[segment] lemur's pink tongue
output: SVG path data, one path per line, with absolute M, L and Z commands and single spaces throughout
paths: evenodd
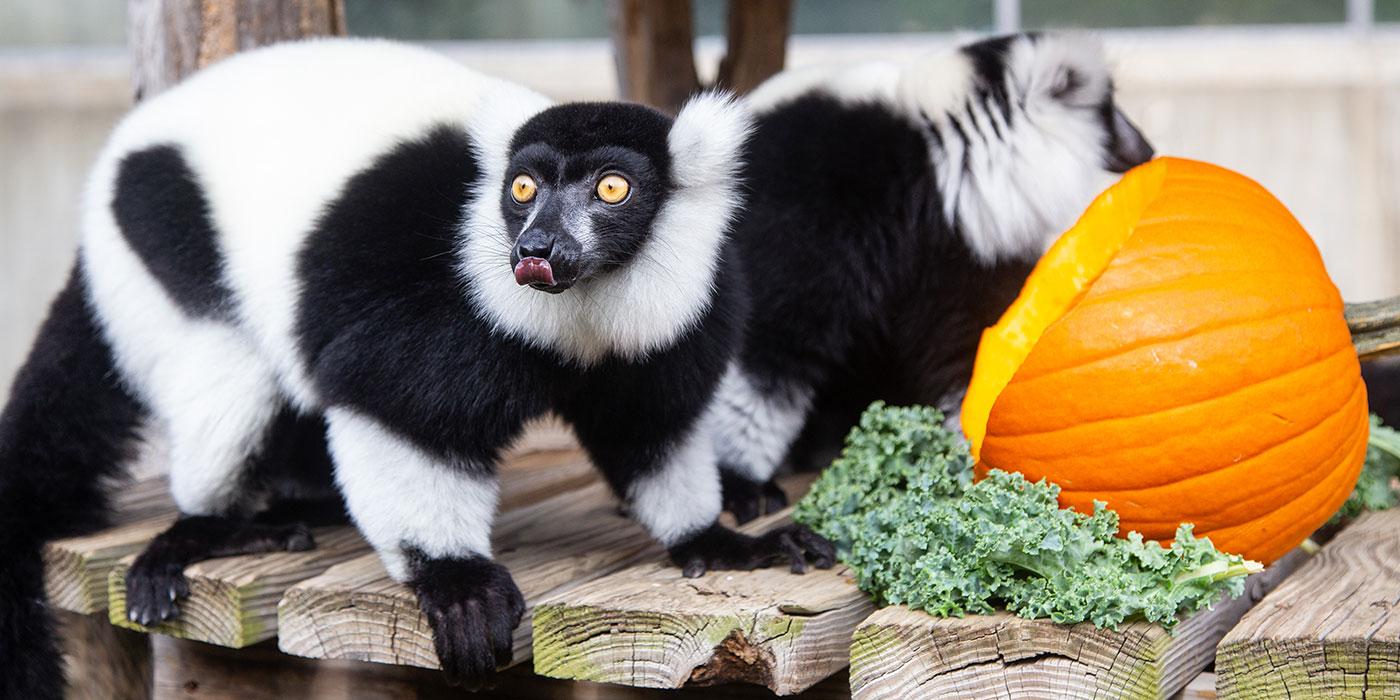
M 518 285 L 528 285 L 538 283 L 550 286 L 555 285 L 555 278 L 550 264 L 547 259 L 536 257 L 527 257 L 520 260 L 514 268 L 514 275 Z

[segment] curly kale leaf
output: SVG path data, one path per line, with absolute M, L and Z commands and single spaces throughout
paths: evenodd
M 1021 616 L 1070 623 L 1085 621 L 1112 628 L 1129 619 L 1143 619 L 1172 626 L 1180 616 L 1210 605 L 1226 592 L 1236 596 L 1243 588 L 1243 575 L 1257 569 L 1257 564 L 1217 551 L 1207 539 L 1194 537 L 1190 525 L 1183 525 L 1169 549 L 1133 533 L 1118 539 L 1118 516 L 1099 503 L 1091 516 L 1058 507 L 1059 487 L 1046 481 L 1030 482 L 1021 475 L 994 470 L 974 485 L 972 461 L 962 439 L 942 427 L 943 414 L 927 406 L 894 407 L 875 402 L 848 436 L 845 448 L 796 508 L 795 517 L 832 540 L 862 589 L 885 604 L 902 604 L 941 616 L 990 613 L 1001 606 Z
M 1372 415 L 1370 421 L 1370 433 L 1366 458 L 1353 492 L 1330 522 L 1335 522 L 1355 517 L 1366 511 L 1386 510 L 1400 504 L 1400 495 L 1394 487 L 1395 480 L 1400 477 L 1400 432 L 1383 425 L 1378 416 Z

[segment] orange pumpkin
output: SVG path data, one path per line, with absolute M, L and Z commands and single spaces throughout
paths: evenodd
M 1097 498 L 1118 512 L 1124 529 L 1165 541 L 1181 522 L 1192 522 L 1222 550 L 1269 563 L 1300 543 L 1338 509 L 1353 488 L 1365 454 L 1368 431 L 1366 394 L 1338 295 L 1310 238 L 1282 204 L 1254 181 L 1215 165 L 1162 157 L 1138 167 L 1104 193 L 1038 263 L 1021 293 L 996 326 L 984 332 L 961 419 L 980 469 L 1012 470 L 1060 484 L 1062 504 L 1088 513 Z

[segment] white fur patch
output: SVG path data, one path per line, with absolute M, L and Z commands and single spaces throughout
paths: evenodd
M 631 485 L 627 494 L 633 516 L 664 546 L 672 546 L 692 534 L 713 524 L 721 512 L 721 490 L 714 452 L 708 432 L 696 429 L 655 472 L 636 479 Z
M 416 547 L 430 557 L 490 556 L 490 535 L 498 498 L 497 479 L 473 474 L 480 465 L 453 465 L 434 459 L 372 419 L 344 409 L 327 410 L 329 444 L 335 464 L 335 475 L 357 527 L 379 554 L 392 578 L 404 582 L 410 575 L 404 546 Z
M 1023 35 L 1011 42 L 1006 60 L 1008 93 L 1012 96 L 1012 117 L 1010 125 L 999 111 L 978 103 L 973 66 L 966 55 L 955 49 L 918 56 L 903 62 L 875 62 L 845 66 L 811 67 L 783 72 L 763 84 L 744 100 L 755 113 L 765 113 L 806 94 L 821 91 L 847 104 L 881 102 L 919 126 L 928 118 L 944 142 L 929 153 L 943 198 L 947 222 L 960 228 L 972 252 L 982 261 L 1037 257 L 1117 175 L 1104 169 L 1103 147 L 1108 135 L 1089 105 L 1110 90 L 1108 68 L 1098 41 L 1084 34 L 1044 34 L 1037 41 Z M 1052 97 L 1070 66 L 1084 82 L 1067 102 Z M 955 118 L 969 138 L 964 142 L 952 123 Z
M 811 403 L 810 390 L 789 398 L 760 393 L 737 366 L 731 365 L 723 378 L 716 396 L 704 420 L 705 431 L 713 437 L 716 451 L 723 465 L 754 481 L 765 482 L 772 477 L 803 426 Z
M 549 101 L 525 88 L 476 73 L 435 52 L 403 44 L 370 40 L 330 39 L 282 44 L 236 56 L 201 72 L 137 108 L 123 120 L 102 152 L 92 178 L 86 208 L 105 210 L 110 203 L 118 161 L 128 153 L 158 144 L 176 144 L 204 188 L 225 261 L 224 281 L 234 293 L 239 320 L 274 366 L 284 390 L 302 408 L 314 407 L 317 402 L 302 365 L 295 338 L 299 281 L 296 274 L 297 254 L 314 223 L 348 179 L 394 145 L 443 124 L 469 127 L 503 109 L 540 111 Z
M 1078 36 L 1044 35 L 1037 41 L 1021 36 L 1010 45 L 1006 59 L 1006 89 L 1011 98 L 1010 124 L 995 106 L 979 102 L 971 89 L 961 94 L 939 87 L 936 94 L 923 95 L 917 86 L 902 89 L 905 98 L 930 120 L 942 137 L 942 153 L 935 149 L 933 158 L 948 220 L 958 225 L 974 254 L 983 261 L 1036 257 L 1071 224 L 1095 196 L 1119 177 L 1104 168 L 1103 146 L 1108 136 L 1092 106 L 1110 90 L 1107 67 L 1097 43 Z M 1085 81 L 1077 93 L 1089 103 L 1075 106 L 1053 96 L 1069 66 Z M 973 70 L 962 53 L 947 54 L 948 63 L 968 66 L 959 72 L 971 79 Z M 962 138 L 953 123 L 955 118 L 968 138 Z
M 462 270 L 471 279 L 474 296 L 498 330 L 557 353 L 568 360 L 587 365 L 613 354 L 635 360 L 669 345 L 701 319 L 709 307 L 719 253 L 740 202 L 739 154 L 752 123 L 748 114 L 726 95 L 706 94 L 690 100 L 677 117 L 667 137 L 675 188 L 656 216 L 649 238 L 633 260 L 618 270 L 581 282 L 570 290 L 555 296 L 517 285 L 505 260 L 507 242 L 496 190 L 485 187 L 470 206 Z M 492 148 L 483 159 L 490 167 L 483 174 L 483 183 L 503 182 L 508 134 L 503 141 L 477 137 Z

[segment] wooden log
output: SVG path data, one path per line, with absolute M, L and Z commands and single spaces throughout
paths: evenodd
M 160 477 L 139 482 L 122 491 L 116 505 L 112 528 L 92 534 L 52 541 L 44 547 L 45 587 L 48 600 L 56 608 L 86 615 L 107 610 L 107 576 L 119 560 L 140 551 L 150 539 L 169 526 L 176 516 L 175 508 L 170 498 L 166 478 Z
M 58 632 L 62 642 L 67 684 L 66 697 L 72 700 L 144 700 L 151 697 L 152 673 L 152 658 L 150 640 L 144 635 L 114 627 L 107 622 L 105 615 L 84 615 L 60 610 L 56 617 Z
M 630 689 L 541 678 L 522 665 L 500 673 L 491 688 L 470 694 L 448 685 L 444 676 L 436 670 L 343 660 L 307 659 L 281 653 L 269 642 L 236 651 L 167 637 L 154 637 L 156 665 L 153 696 L 157 700 L 282 700 L 289 697 L 308 700 L 424 700 L 473 698 L 483 700 L 711 700 L 772 697 L 766 690 L 747 685 L 676 692 Z M 801 696 L 807 700 L 847 700 L 850 696 L 846 678 L 838 675 Z
M 719 571 L 694 579 L 684 579 L 678 569 L 659 558 L 630 568 L 548 599 L 535 610 L 535 672 L 550 677 L 656 688 L 733 683 L 755 683 L 783 695 L 801 692 L 844 668 L 848 663 L 850 634 L 874 607 L 855 586 L 844 566 L 795 576 L 782 567 L 748 572 Z M 787 520 L 787 511 L 749 524 L 744 530 L 755 533 Z
M 878 611 L 856 629 L 851 648 L 851 681 L 853 698 L 863 700 L 941 697 L 1170 698 L 1210 664 L 1217 643 L 1248 610 L 1306 561 L 1308 555 L 1296 550 L 1246 582 L 1246 593 L 1182 621 L 1173 632 L 1145 622 L 1126 623 L 1119 631 L 1101 629 L 1089 623 L 1066 626 L 1046 620 L 1026 620 L 1007 613 L 959 618 L 937 618 L 899 605 Z
M 1304 567 L 1245 617 L 1222 641 L 1216 655 L 1217 689 L 1222 698 L 1326 697 L 1331 698 L 1400 697 L 1400 618 L 1391 614 L 1400 602 L 1400 509 L 1366 514 L 1343 530 Z
M 410 589 L 389 579 L 377 557 L 370 556 L 348 561 L 289 589 L 279 607 L 280 648 L 288 653 L 315 658 L 358 660 L 438 669 L 430 628 Z M 543 598 L 615 570 L 638 557 L 657 553 L 657 546 L 642 529 L 620 513 L 615 499 L 602 482 L 504 514 L 498 521 L 492 542 L 498 560 L 510 570 L 531 608 Z M 532 641 L 529 612 L 515 634 L 514 664 L 529 658 Z
M 191 73 L 238 51 L 278 42 L 317 36 L 343 35 L 345 31 L 343 0 L 128 0 L 128 34 L 133 53 L 133 88 L 136 101 L 157 94 Z
M 1216 689 L 1216 675 L 1211 672 L 1203 672 L 1187 684 L 1175 700 L 1214 700 L 1218 697 Z
M 378 560 L 369 546 L 351 526 L 315 528 L 316 548 L 305 552 L 285 552 L 215 559 L 194 564 L 184 570 L 190 586 L 190 596 L 181 603 L 179 617 L 148 629 L 126 618 L 125 577 L 136 554 L 125 556 L 110 569 L 106 592 L 109 617 L 113 625 L 241 649 L 277 635 L 277 606 L 284 593 L 294 584 L 319 575 L 333 566 L 361 557 Z M 525 506 L 593 482 L 597 477 L 580 450 L 532 451 L 538 447 L 555 447 L 568 437 L 547 426 L 530 432 L 516 447 L 501 471 L 501 499 L 504 510 Z

